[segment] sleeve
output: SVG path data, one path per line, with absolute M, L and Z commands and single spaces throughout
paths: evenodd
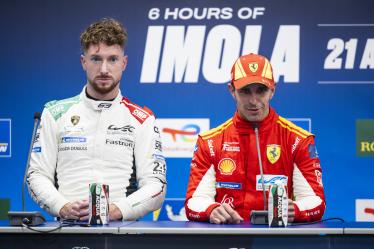
M 57 156 L 58 152 L 57 130 L 56 122 L 46 107 L 42 112 L 41 120 L 35 138 L 27 174 L 27 183 L 30 195 L 39 206 L 44 209 L 52 215 L 59 216 L 60 209 L 69 201 L 60 194 L 56 188 L 54 179 L 56 170 Z
M 326 205 L 325 202 L 324 190 L 322 180 L 322 171 L 314 140 L 314 136 L 310 136 L 303 140 L 298 148 L 295 152 L 293 176 L 293 190 L 295 209 L 295 222 L 308 222 L 321 220 L 325 210 Z
M 215 202 L 216 188 L 216 180 L 214 166 L 211 159 L 210 153 L 205 141 L 199 136 L 196 146 L 195 151 L 191 164 L 189 180 L 186 197 L 185 206 L 186 214 L 188 219 L 194 221 L 208 221 L 210 214 L 215 207 L 220 206 L 220 203 Z
M 138 189 L 126 198 L 114 203 L 121 211 L 123 216 L 123 220 L 135 220 L 142 217 L 150 212 L 160 208 L 165 198 L 166 192 L 166 163 L 162 153 L 162 145 L 160 133 L 156 125 L 154 116 L 150 116 L 140 127 L 140 130 L 137 132 L 134 151 L 134 159 L 135 161 Z

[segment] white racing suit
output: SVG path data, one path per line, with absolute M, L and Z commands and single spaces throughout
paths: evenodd
M 44 209 L 54 216 L 59 216 L 60 209 L 69 202 L 80 200 L 89 200 L 89 183 L 99 183 L 109 185 L 109 203 L 113 203 L 121 210 L 124 220 L 135 220 L 160 207 L 165 197 L 166 189 L 166 166 L 162 151 L 161 139 L 159 131 L 155 124 L 155 118 L 149 109 L 137 106 L 119 94 L 113 101 L 96 101 L 87 97 L 84 88 L 82 93 L 75 97 L 58 101 L 51 101 L 45 105 L 34 143 L 29 169 L 27 175 L 27 182 L 31 196 Z

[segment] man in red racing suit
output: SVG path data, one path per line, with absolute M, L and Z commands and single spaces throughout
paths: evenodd
M 264 201 L 254 127 L 258 127 L 260 153 L 263 169 L 265 190 L 277 180 L 281 180 L 287 187 L 289 202 L 289 222 L 304 222 L 321 220 L 325 209 L 325 200 L 322 182 L 322 172 L 314 140 L 314 135 L 306 131 L 278 115 L 269 105 L 269 101 L 273 97 L 275 86 L 270 63 L 264 56 L 249 54 L 240 57 L 233 66 L 232 73 L 232 82 L 228 85 L 237 105 L 237 110 L 233 117 L 218 127 L 207 132 L 199 135 L 194 155 L 191 164 L 191 169 L 185 205 L 186 213 L 189 220 L 200 221 L 209 221 L 213 223 L 238 223 L 244 220 L 249 220 L 251 210 L 264 210 Z

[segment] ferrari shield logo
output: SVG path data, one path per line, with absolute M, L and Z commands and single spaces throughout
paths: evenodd
M 80 119 L 80 116 L 75 116 L 77 115 L 71 117 L 71 122 L 74 126 L 78 124 Z
M 266 152 L 268 160 L 273 164 L 279 160 L 281 153 L 281 149 L 280 145 L 274 144 L 269 144 L 271 145 L 267 145 Z
M 256 62 L 251 62 L 253 63 L 249 63 L 248 65 L 251 72 L 255 73 L 258 69 L 258 63 Z

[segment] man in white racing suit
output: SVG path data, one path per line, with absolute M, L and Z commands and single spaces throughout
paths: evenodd
M 43 111 L 40 125 L 37 132 L 27 176 L 27 183 L 32 197 L 40 206 L 52 215 L 67 219 L 88 220 L 88 212 L 89 183 L 99 183 L 109 185 L 109 220 L 135 220 L 160 207 L 164 199 L 166 191 L 166 166 L 162 151 L 161 139 L 159 131 L 155 124 L 155 118 L 149 109 L 137 106 L 121 95 L 119 88 L 120 81 L 127 64 L 127 58 L 124 54 L 124 49 L 127 38 L 127 33 L 122 24 L 113 19 L 104 19 L 92 24 L 81 34 L 81 44 L 84 52 L 81 58 L 82 67 L 86 71 L 87 83 L 80 95 L 67 99 L 47 103 Z

